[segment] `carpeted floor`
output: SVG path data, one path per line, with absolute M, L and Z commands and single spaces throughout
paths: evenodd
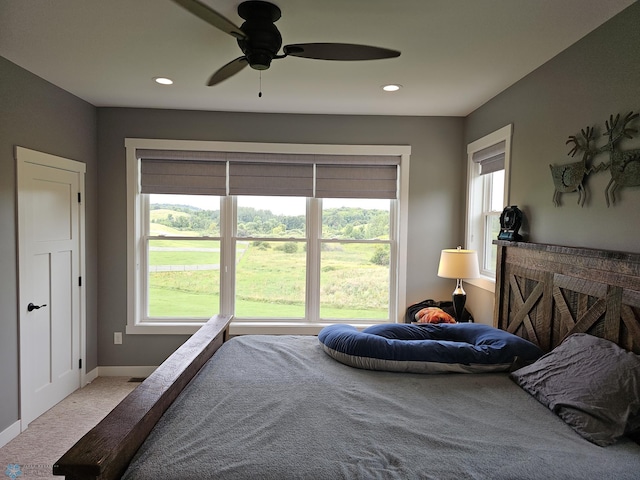
M 75 392 L 31 423 L 26 430 L 0 449 L 0 479 L 13 478 L 22 480 L 50 478 L 62 479 L 52 475 L 52 466 L 69 448 L 104 417 L 118 403 L 140 383 L 130 382 L 130 377 L 99 377 L 83 388 Z

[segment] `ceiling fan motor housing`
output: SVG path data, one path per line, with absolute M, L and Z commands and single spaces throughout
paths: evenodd
M 371 60 L 399 57 L 400 51 L 366 45 L 343 43 L 305 43 L 284 45 L 283 53 L 279 54 L 282 44 L 282 37 L 275 24 L 281 17 L 281 11 L 279 7 L 267 1 L 261 0 L 246 0 L 238 5 L 238 15 L 245 20 L 240 29 L 234 23 L 198 0 L 173 0 L 193 14 L 225 33 L 235 38 L 244 55 L 229 62 L 214 72 L 207 82 L 208 86 L 216 85 L 239 72 L 248 65 L 257 70 L 265 70 L 269 68 L 273 59 L 280 59 L 289 56 L 319 60 L 340 60 L 344 61 Z
M 246 21 L 241 25 L 241 29 L 248 37 L 243 39 L 238 39 L 238 44 L 245 55 L 250 66 L 257 70 L 265 70 L 269 68 L 272 60 L 278 53 L 282 44 L 282 36 L 274 24 L 281 16 L 281 12 L 278 7 L 268 2 L 256 0 L 242 2 L 238 7 L 238 14 Z

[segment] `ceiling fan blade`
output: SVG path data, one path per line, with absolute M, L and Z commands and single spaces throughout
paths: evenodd
M 336 43 L 305 43 L 303 44 L 296 44 L 286 45 L 283 50 L 285 55 L 313 59 L 344 61 L 371 60 L 399 57 L 401 52 L 384 48 L 364 45 Z
M 244 39 L 248 37 L 243 31 L 232 22 L 206 5 L 196 0 L 172 0 L 196 16 L 224 32 L 238 39 Z
M 243 56 L 239 57 L 225 65 L 218 70 L 212 75 L 207 83 L 207 86 L 212 86 L 218 84 L 237 73 L 249 64 L 247 58 Z

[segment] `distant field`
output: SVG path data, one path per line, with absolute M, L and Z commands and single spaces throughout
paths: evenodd
M 281 242 L 260 245 L 241 245 L 245 252 L 238 255 L 236 282 L 236 314 L 240 317 L 263 317 L 300 318 L 304 317 L 306 254 L 300 242 L 296 252 L 286 253 Z M 321 293 L 321 317 L 326 318 L 349 318 L 383 319 L 388 317 L 388 307 L 387 302 L 389 283 L 387 267 L 372 264 L 370 260 L 376 246 L 361 244 L 332 244 L 327 251 L 322 252 Z M 150 274 L 150 315 L 162 317 L 183 316 L 209 317 L 218 311 L 219 299 L 219 269 L 200 271 L 159 272 Z M 202 265 L 219 264 L 219 241 L 154 240 L 150 246 L 168 250 L 150 251 L 150 265 Z M 190 248 L 207 249 L 211 251 L 189 251 Z
M 151 266 L 158 265 L 195 265 L 220 264 L 220 246 L 219 241 L 211 240 L 192 241 L 186 240 L 154 240 L 150 242 L 150 248 L 149 257 Z
M 151 223 L 150 227 L 151 229 L 150 234 L 156 236 L 162 235 L 177 236 L 184 236 L 188 237 L 191 236 L 196 237 L 200 235 L 196 232 L 192 231 L 182 231 L 175 228 L 160 224 L 155 223 Z
M 183 212 L 167 209 L 156 209 L 154 210 L 150 210 L 150 216 L 151 222 L 155 223 L 159 220 L 163 220 L 171 216 L 175 218 L 180 217 L 189 217 L 190 215 L 189 213 Z

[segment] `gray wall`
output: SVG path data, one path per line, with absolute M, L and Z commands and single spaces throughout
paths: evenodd
M 21 146 L 87 163 L 86 186 L 87 286 L 87 346 L 88 356 L 85 360 L 89 370 L 97 366 L 97 346 L 96 342 L 97 322 L 97 224 L 96 220 L 97 196 L 96 108 L 0 57 L 0 310 L 0 432 L 19 419 L 19 396 L 18 337 L 16 227 L 16 173 L 14 155 L 14 146 Z
M 567 155 L 570 148 L 565 143 L 569 135 L 574 135 L 587 126 L 597 126 L 602 135 L 605 120 L 612 114 L 640 111 L 640 4 L 636 3 L 468 116 L 465 122 L 465 145 L 509 123 L 513 123 L 511 186 L 511 204 L 517 205 L 524 211 L 527 221 L 528 239 L 533 242 L 640 252 L 640 187 L 622 188 L 617 193 L 618 204 L 607 208 L 603 194 L 610 177 L 609 170 L 591 174 L 586 183 L 588 197 L 582 209 L 577 203 L 577 193 L 562 195 L 562 206 L 555 208 L 552 202 L 554 188 L 548 164 L 564 164 L 581 159 L 580 153 L 573 158 Z M 493 309 L 492 296 L 471 286 L 467 291 L 470 305 L 476 310 Z M 623 149 L 640 148 L 640 134 L 635 139 L 621 143 Z M 596 163 L 608 162 L 608 154 L 596 156 Z M 602 145 L 605 138 L 599 137 L 597 145 Z M 635 127 L 640 130 L 640 121 L 636 120 Z
M 410 173 L 408 254 L 410 259 L 408 271 L 408 303 L 428 298 L 449 297 L 453 285 L 435 276 L 440 250 L 459 243 L 462 236 L 460 216 L 463 209 L 463 198 L 460 194 L 464 182 L 463 118 L 300 115 L 100 108 L 98 112 L 99 149 L 99 274 L 99 365 L 157 365 L 186 339 L 182 336 L 126 335 L 122 345 L 113 345 L 113 331 L 124 331 L 126 322 L 126 184 L 124 137 L 292 143 L 377 144 L 412 145 Z

